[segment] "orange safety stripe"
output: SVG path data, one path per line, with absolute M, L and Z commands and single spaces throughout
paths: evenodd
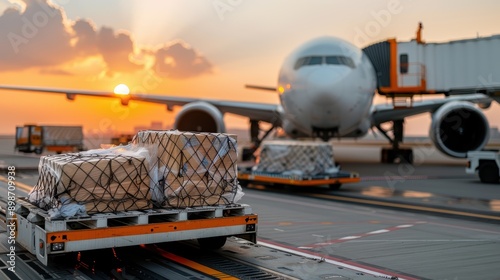
M 49 151 L 72 151 L 74 150 L 76 145 L 72 145 L 70 146 L 46 146 L 46 149 Z
M 241 174 L 237 176 L 240 179 L 252 181 L 258 181 L 268 183 L 277 183 L 293 185 L 302 186 L 311 186 L 327 184 L 348 183 L 355 183 L 360 181 L 360 177 L 354 178 L 339 178 L 321 179 L 303 180 L 299 180 L 284 178 L 255 175 Z
M 397 62 L 398 57 L 397 56 L 397 43 L 395 39 L 389 39 L 388 41 L 390 45 L 390 82 L 391 88 L 397 88 L 398 86 Z
M 51 232 L 47 233 L 46 237 L 47 243 L 67 242 L 72 241 L 90 240 L 115 237 L 138 235 L 158 233 L 164 233 L 211 228 L 244 225 L 257 223 L 257 215 L 253 214 L 235 217 L 210 218 L 197 220 L 192 220 L 139 225 L 132 225 L 90 229 L 84 229 L 65 231 Z

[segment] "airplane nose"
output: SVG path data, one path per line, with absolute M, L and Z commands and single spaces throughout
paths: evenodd
M 340 125 L 342 111 L 343 111 L 343 94 L 349 94 L 344 87 L 345 87 L 345 80 L 351 69 L 344 67 L 325 67 L 316 69 L 307 76 L 308 90 L 307 100 L 309 100 L 311 125 L 313 129 L 322 129 L 331 130 L 333 132 L 337 131 Z
M 334 102 L 343 91 L 342 86 L 342 81 L 349 73 L 351 69 L 342 66 L 340 67 L 323 67 L 319 69 L 316 69 L 310 73 L 307 77 L 307 87 L 309 90 L 308 94 L 312 101 L 318 104 L 322 104 L 327 103 Z

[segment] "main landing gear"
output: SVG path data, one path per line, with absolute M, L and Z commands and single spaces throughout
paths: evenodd
M 383 129 L 380 125 L 376 126 L 379 131 L 389 140 L 392 146 L 391 148 L 382 148 L 381 155 L 381 163 L 406 163 L 413 164 L 413 153 L 412 149 L 402 148 L 398 145 L 403 142 L 404 120 L 394 120 L 393 123 L 393 127 L 392 131 L 393 136 L 392 138 L 388 135 L 388 131 Z
M 242 160 L 244 161 L 248 161 L 253 159 L 254 157 L 254 153 L 259 147 L 264 138 L 265 138 L 277 127 L 274 123 L 271 128 L 265 132 L 265 133 L 260 139 L 259 136 L 260 129 L 259 125 L 259 121 L 254 120 L 250 120 L 250 133 L 252 145 L 252 147 L 248 148 L 243 148 L 242 151 Z

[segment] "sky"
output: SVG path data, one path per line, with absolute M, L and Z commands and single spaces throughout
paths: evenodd
M 413 39 L 419 22 L 423 23 L 423 39 L 427 42 L 439 42 L 500 34 L 500 2 L 493 0 L 462 1 L 398 0 L 193 0 L 109 0 L 105 1 L 45 0 L 0 0 L 0 84 L 99 90 L 112 90 L 117 84 L 124 83 L 134 92 L 217 99 L 271 103 L 278 103 L 278 97 L 275 93 L 244 89 L 245 84 L 276 86 L 279 70 L 285 57 L 304 42 L 322 36 L 335 36 L 347 40 L 360 48 L 390 38 L 405 41 Z M 131 132 L 135 126 L 144 126 L 160 120 L 166 126 L 171 125 L 176 111 L 169 113 L 163 105 L 133 102 L 127 107 L 121 106 L 118 100 L 77 96 L 75 101 L 68 101 L 63 95 L 0 91 L 0 134 L 14 134 L 14 126 L 29 123 L 57 125 L 83 125 L 87 135 L 108 133 Z M 430 116 L 426 115 L 407 119 L 406 134 L 428 135 Z M 485 112 L 492 126 L 500 127 L 500 106 L 495 104 Z M 230 128 L 245 128 L 249 122 L 243 117 L 226 116 L 226 126 Z M 377 97 L 375 103 L 388 102 L 384 97 Z

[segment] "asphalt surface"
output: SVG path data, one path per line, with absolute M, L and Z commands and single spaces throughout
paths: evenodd
M 370 159 L 358 163 L 349 151 L 346 157 L 340 152 L 336 155 L 344 171 L 358 172 L 361 177 L 360 183 L 346 184 L 338 191 L 332 191 L 323 186 L 315 188 L 280 188 L 257 185 L 244 189 L 245 195 L 241 202 L 250 204 L 259 217 L 259 243 L 285 248 L 291 252 L 310 254 L 334 262 L 340 262 L 395 276 L 401 279 L 500 279 L 498 265 L 500 261 L 500 228 L 497 220 L 459 214 L 463 212 L 500 218 L 500 184 L 482 184 L 475 175 L 465 174 L 465 164 L 464 160 L 434 161 L 428 158 L 413 165 L 401 164 L 380 164 Z M 0 165 L 16 167 L 16 179 L 28 185 L 35 185 L 37 177 L 38 158 L 0 154 Z M 428 207 L 430 211 L 404 208 L 404 205 Z M 349 199 L 361 199 L 377 203 L 358 203 Z M 391 202 L 392 206 L 382 205 L 377 202 Z M 454 214 L 444 210 L 457 211 Z

